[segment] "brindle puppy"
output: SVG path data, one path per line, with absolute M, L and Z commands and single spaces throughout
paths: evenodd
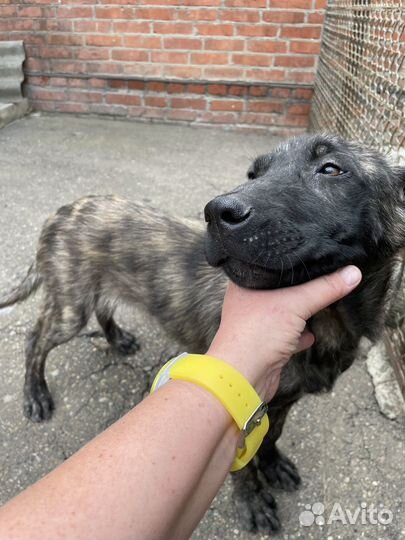
M 309 323 L 317 341 L 310 351 L 295 356 L 283 370 L 280 387 L 270 406 L 271 428 L 255 462 L 233 477 L 239 488 L 235 492 L 241 515 L 249 528 L 276 531 L 279 526 L 274 500 L 259 479 L 263 475 L 272 485 L 289 490 L 296 489 L 301 481 L 296 468 L 276 447 L 288 410 L 303 394 L 330 390 L 338 376 L 352 364 L 361 336 L 375 338 L 381 330 L 385 304 L 393 273 L 395 255 L 405 243 L 405 217 L 403 197 L 405 171 L 388 165 L 381 155 L 331 136 L 303 136 L 283 144 L 271 154 L 258 157 L 248 171 L 249 181 L 228 194 L 216 198 L 207 205 L 208 235 L 200 223 L 170 218 L 137 204 L 114 197 L 87 197 L 61 208 L 47 220 L 41 233 L 36 259 L 22 283 L 0 302 L 0 308 L 24 300 L 42 284 L 43 302 L 41 313 L 26 343 L 25 414 L 34 421 L 49 419 L 52 411 L 52 401 L 44 376 L 45 360 L 51 349 L 77 335 L 94 311 L 109 343 L 122 354 L 134 353 L 138 347 L 135 338 L 116 324 L 113 318 L 114 309 L 120 301 L 143 304 L 162 324 L 167 331 L 193 352 L 205 351 L 219 324 L 222 300 L 228 277 L 240 285 L 255 288 L 275 288 L 301 283 L 350 263 L 358 265 L 363 273 L 363 282 L 351 295 L 312 319 Z

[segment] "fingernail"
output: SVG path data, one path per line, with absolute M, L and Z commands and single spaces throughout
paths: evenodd
M 361 279 L 361 273 L 359 269 L 355 266 L 348 266 L 344 268 L 343 268 L 340 273 L 343 280 L 348 286 L 351 286 L 357 284 Z

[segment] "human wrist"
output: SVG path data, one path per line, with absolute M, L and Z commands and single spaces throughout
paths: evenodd
M 228 337 L 218 333 L 211 344 L 206 354 L 217 358 L 227 363 L 237 370 L 252 386 L 263 401 L 268 401 L 273 394 L 278 383 L 280 365 L 276 360 L 272 361 L 268 358 L 265 362 L 260 357 L 255 350 L 249 351 L 245 350 L 234 340 Z

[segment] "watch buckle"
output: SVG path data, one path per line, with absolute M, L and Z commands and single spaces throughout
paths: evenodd
M 255 428 L 261 424 L 262 419 L 265 415 L 267 413 L 268 407 L 267 403 L 262 402 L 251 415 L 247 420 L 244 425 L 242 431 L 244 437 L 247 437 Z

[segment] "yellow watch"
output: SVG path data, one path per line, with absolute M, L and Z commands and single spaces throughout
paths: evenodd
M 170 379 L 177 379 L 191 382 L 204 388 L 212 394 L 223 404 L 238 426 L 243 436 L 244 442 L 243 447 L 238 449 L 230 471 L 236 471 L 242 469 L 254 457 L 262 442 L 269 428 L 269 420 L 267 414 L 267 404 L 262 401 L 252 386 L 237 370 L 227 363 L 211 356 L 184 353 L 165 364 L 159 371 L 151 387 L 151 394 Z

